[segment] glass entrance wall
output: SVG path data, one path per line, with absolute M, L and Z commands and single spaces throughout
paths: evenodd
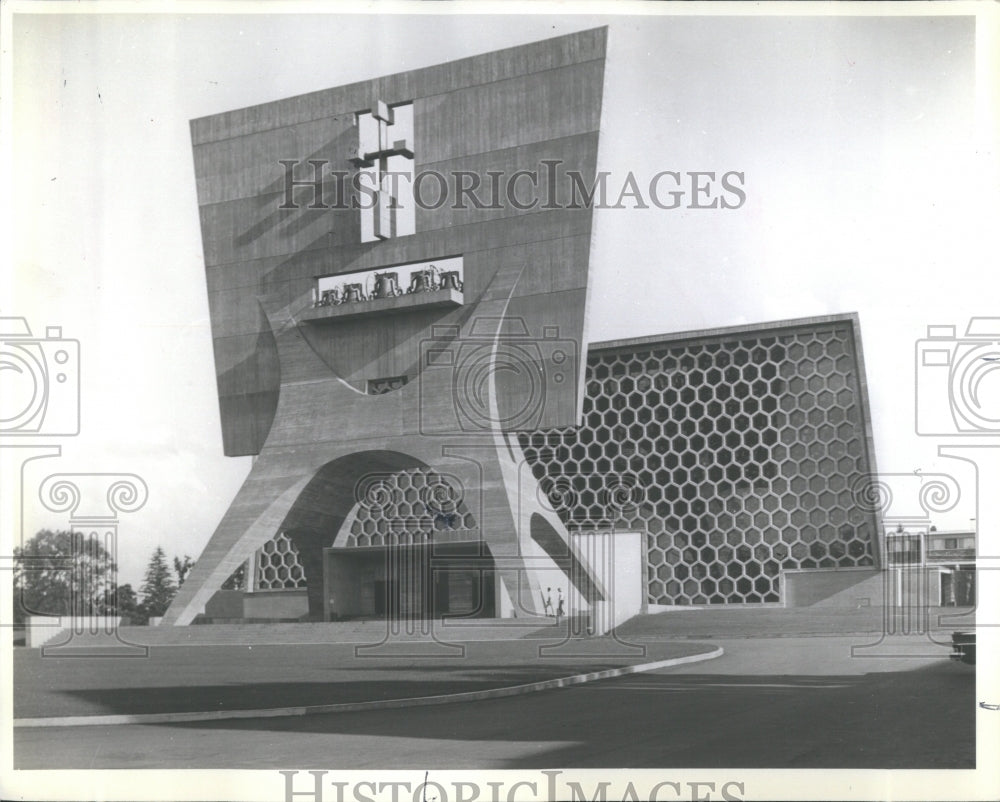
M 388 616 L 417 617 L 495 617 L 497 608 L 495 572 L 492 558 L 484 546 L 478 542 L 412 546 L 391 546 L 383 548 L 328 548 L 324 550 L 324 620 L 384 618 Z

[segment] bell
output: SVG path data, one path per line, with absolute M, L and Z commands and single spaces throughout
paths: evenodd
M 427 269 L 415 270 L 411 275 L 411 282 L 407 292 L 412 293 L 429 291 L 437 289 L 433 270 Z
M 403 294 L 398 285 L 398 274 L 394 272 L 374 273 L 375 283 L 372 298 L 377 299 L 392 297 Z
M 446 271 L 441 273 L 441 278 L 440 289 L 450 289 L 461 292 L 463 289 L 463 283 L 459 275 L 458 271 Z
M 362 285 L 359 283 L 349 283 L 344 285 L 344 293 L 343 302 L 346 303 L 350 302 L 352 303 L 367 300 L 364 294 Z
M 321 306 L 330 306 L 340 304 L 340 294 L 338 288 L 333 288 L 335 289 L 324 290 L 318 305 Z

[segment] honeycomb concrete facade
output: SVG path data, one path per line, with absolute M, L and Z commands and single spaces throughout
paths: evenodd
M 780 576 L 783 569 L 875 567 L 877 544 L 875 516 L 856 497 L 874 470 L 858 321 L 853 315 L 729 330 L 592 345 L 589 355 L 582 426 L 521 434 L 524 453 L 562 520 L 572 530 L 610 528 L 647 533 L 647 595 L 650 604 L 685 605 L 780 603 Z
M 290 538 L 282 531 L 257 551 L 254 587 L 258 590 L 288 590 L 306 587 L 305 571 L 299 560 L 298 551 Z
M 365 488 L 352 514 L 345 545 L 349 547 L 384 546 L 391 542 L 416 542 L 433 540 L 436 533 L 475 532 L 477 525 L 475 519 L 461 498 L 457 497 L 453 488 L 439 473 L 427 470 L 412 470 L 375 478 Z M 470 536 L 471 541 L 479 538 Z

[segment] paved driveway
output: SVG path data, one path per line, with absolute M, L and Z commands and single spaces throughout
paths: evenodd
M 18 729 L 15 738 L 15 765 L 19 768 L 394 768 L 681 767 L 802 768 L 972 768 L 975 760 L 975 670 L 940 656 L 852 658 L 856 637 L 717 640 L 726 650 L 724 657 L 705 663 L 521 697 L 413 709 L 179 725 Z M 903 652 L 904 643 L 887 651 Z

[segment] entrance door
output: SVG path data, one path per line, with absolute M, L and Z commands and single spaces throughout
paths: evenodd
M 940 606 L 956 606 L 955 593 L 955 587 L 953 581 L 953 576 L 951 571 L 943 571 L 939 573 L 940 579 Z
M 435 586 L 433 615 L 440 616 L 445 614 L 474 617 L 495 617 L 494 595 L 495 591 L 494 572 L 475 569 L 452 569 L 450 570 L 435 571 Z

